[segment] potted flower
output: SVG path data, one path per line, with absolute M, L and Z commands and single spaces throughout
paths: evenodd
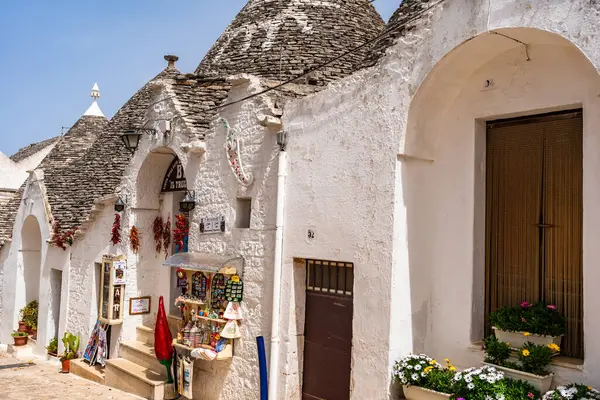
M 506 377 L 518 380 L 526 381 L 538 390 L 543 393 L 549 390 L 554 374 L 547 370 L 554 354 L 559 352 L 560 348 L 556 344 L 552 343 L 547 345 L 537 345 L 530 342 L 525 343 L 518 352 L 518 362 L 509 361 L 511 349 L 509 343 L 502 342 L 493 336 L 489 336 L 485 341 L 484 345 L 485 355 L 484 364 L 490 366 L 494 366 L 503 372 Z
M 403 386 L 403 391 L 406 399 L 413 400 L 428 400 L 447 399 L 451 397 L 452 379 L 455 373 L 455 368 L 449 364 L 449 360 L 447 360 L 447 367 L 445 368 L 428 356 L 422 354 L 420 355 L 409 355 L 396 362 L 393 375 Z
M 37 340 L 37 321 L 35 322 L 31 322 L 31 331 L 32 339 Z
M 57 356 L 58 346 L 58 341 L 57 337 L 54 337 L 49 343 L 47 347 L 46 345 L 46 349 L 49 355 L 56 357 Z
M 540 393 L 528 383 L 523 381 L 510 379 L 504 376 L 503 372 L 492 366 L 485 366 L 481 368 L 470 368 L 462 372 L 457 372 L 453 379 L 453 386 L 454 398 L 458 400 L 477 400 L 500 399 L 513 400 L 520 399 L 540 399 Z
M 582 400 L 587 399 L 591 400 L 600 399 L 600 391 L 588 386 L 581 384 L 570 384 L 566 386 L 560 386 L 555 389 L 544 394 L 542 400 Z
M 24 307 L 21 311 L 22 315 L 22 319 L 25 324 L 25 331 L 31 334 L 33 333 L 32 329 L 35 324 L 37 330 L 38 308 L 38 302 L 35 300 L 33 300 Z
M 14 332 L 10 335 L 13 337 L 14 341 L 14 346 L 23 346 L 27 344 L 28 338 L 28 334 L 25 332 Z
M 69 373 L 70 369 L 70 360 L 78 358 L 78 352 L 80 341 L 79 337 L 70 333 L 65 333 L 62 339 L 64 346 L 64 352 L 60 359 L 62 368 L 61 372 L 65 373 Z
M 553 343 L 560 346 L 561 340 L 566 331 L 566 326 L 564 317 L 559 313 L 555 305 L 540 302 L 536 304 L 531 304 L 524 300 L 519 307 L 506 307 L 500 308 L 490 314 L 490 322 L 497 338 L 502 342 L 506 342 L 511 343 L 514 350 L 520 349 L 527 341 L 538 345 L 547 345 Z

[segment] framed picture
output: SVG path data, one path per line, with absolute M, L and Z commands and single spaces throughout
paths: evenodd
M 149 314 L 151 309 L 151 296 L 143 296 L 145 297 L 129 298 L 129 315 L 134 315 Z

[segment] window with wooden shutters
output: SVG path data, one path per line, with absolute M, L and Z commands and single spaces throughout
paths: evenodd
M 540 300 L 556 305 L 567 320 L 567 332 L 562 343 L 562 354 L 583 359 L 583 283 L 582 260 L 582 110 L 532 117 L 490 122 L 487 127 L 486 225 L 486 329 L 489 313 L 502 306 L 517 306 L 523 301 L 535 302 Z

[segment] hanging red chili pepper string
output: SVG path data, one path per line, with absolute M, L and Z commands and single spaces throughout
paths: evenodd
M 116 245 L 121 242 L 121 218 L 119 214 L 115 212 L 115 217 L 111 232 L 111 240 L 110 240 L 113 245 Z
M 130 231 L 130 244 L 131 248 L 134 253 L 138 253 L 140 246 L 140 237 L 139 232 L 136 226 L 134 225 L 133 225 Z
M 153 226 L 153 231 L 155 244 L 155 248 L 157 253 L 160 253 L 162 249 L 163 229 L 164 224 L 163 220 L 161 216 L 157 216 L 154 221 Z
M 171 226 L 170 217 L 168 216 L 163 229 L 163 247 L 165 254 L 165 258 L 167 258 L 169 253 L 169 249 L 171 244 Z
M 182 214 L 176 215 L 176 224 L 175 222 L 176 227 L 173 231 L 173 240 L 180 251 L 182 251 L 184 247 L 184 239 L 188 234 L 189 230 L 189 226 L 187 218 Z

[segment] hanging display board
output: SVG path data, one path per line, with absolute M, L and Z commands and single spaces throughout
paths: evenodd
M 82 358 L 92 366 L 99 362 L 104 367 L 106 357 L 107 347 L 108 349 L 106 331 L 109 325 L 101 323 L 98 319 L 88 341 L 85 351 Z
M 184 174 L 184 170 L 182 165 L 179 159 L 175 158 L 171 163 L 164 177 L 162 186 L 161 191 L 164 192 L 183 191 L 187 190 L 187 182 Z
M 127 269 L 125 256 L 120 256 L 104 255 L 102 261 L 101 289 L 102 291 L 100 298 L 100 322 L 110 325 L 120 324 L 123 320 L 126 274 Z

